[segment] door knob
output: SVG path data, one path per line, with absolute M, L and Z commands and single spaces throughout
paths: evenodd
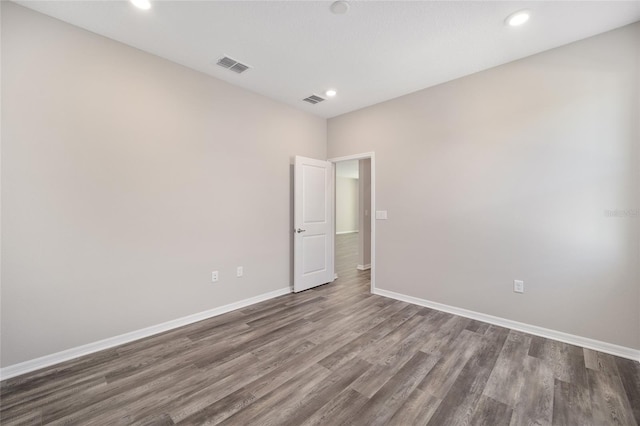
M 301 233 L 306 231 L 305 229 L 297 228 L 296 231 L 297 233 Z

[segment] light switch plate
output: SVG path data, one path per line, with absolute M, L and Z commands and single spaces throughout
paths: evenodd
M 387 215 L 387 211 L 385 210 L 380 210 L 375 212 L 376 218 L 378 220 L 387 220 L 388 216 Z

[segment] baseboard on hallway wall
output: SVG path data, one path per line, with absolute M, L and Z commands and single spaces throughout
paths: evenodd
M 369 270 L 371 268 L 371 264 L 367 264 L 365 265 L 357 265 L 357 269 L 362 271 Z
M 144 338 L 197 322 L 258 303 L 287 294 L 291 293 L 291 287 L 287 287 L 219 307 L 166 322 L 102 340 L 23 362 L 5 367 L 0 369 L 0 380 L 5 380 L 86 355 Z
M 375 288 L 372 292 L 378 295 L 429 308 L 507 328 L 542 337 L 570 344 L 640 362 L 640 350 L 635 349 L 562 332 L 502 318 L 435 302 L 386 290 Z
M 356 230 L 352 230 L 350 231 L 344 231 L 336 232 L 336 235 L 350 234 L 354 233 L 358 233 L 360 231 Z

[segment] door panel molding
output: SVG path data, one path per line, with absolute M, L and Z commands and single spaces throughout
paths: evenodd
M 334 209 L 334 164 L 328 161 L 296 156 L 294 168 L 294 275 L 293 283 L 294 293 L 334 281 L 334 265 L 335 257 L 334 253 L 335 241 L 334 232 L 335 228 Z

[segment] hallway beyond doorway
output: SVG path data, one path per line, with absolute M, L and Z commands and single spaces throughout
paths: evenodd
M 356 287 L 362 287 L 362 292 L 370 293 L 370 270 L 363 271 L 356 269 L 358 264 L 358 244 L 359 232 L 336 235 L 336 271 L 338 278 L 335 283 L 340 285 L 343 284 Z

